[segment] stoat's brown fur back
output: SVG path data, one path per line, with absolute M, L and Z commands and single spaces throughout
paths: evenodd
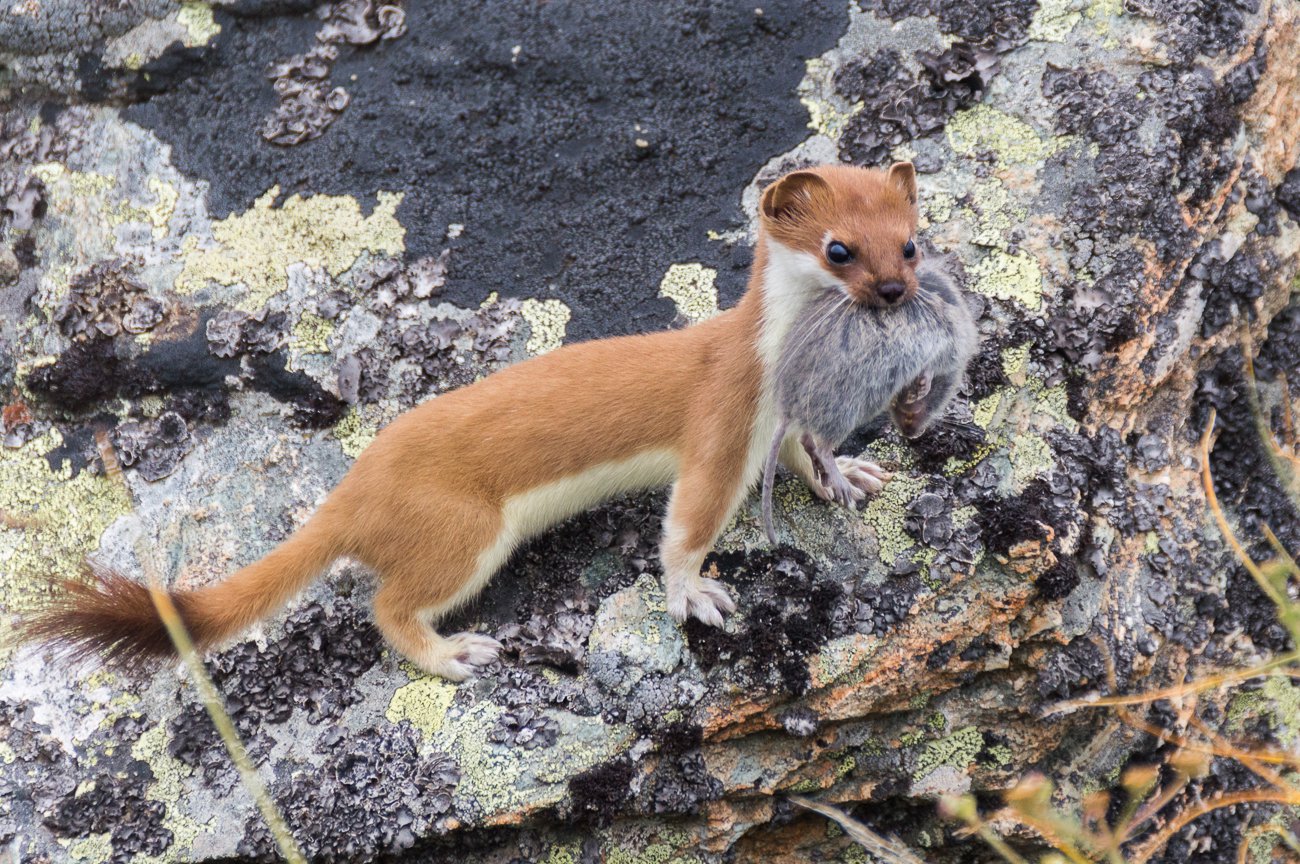
M 763 194 L 759 238 L 749 289 L 735 308 L 687 329 L 574 344 L 514 366 L 409 410 L 381 432 L 310 520 L 267 556 L 210 587 L 174 592 L 173 599 L 200 647 L 221 643 L 275 611 L 339 556 L 350 556 L 374 569 L 380 581 L 374 616 L 387 641 L 430 673 L 460 680 L 494 657 L 500 645 L 473 632 L 441 637 L 432 626 L 445 613 L 476 594 L 521 542 L 565 518 L 619 492 L 673 483 L 661 551 L 669 612 L 680 621 L 690 616 L 718 626 L 735 605 L 722 584 L 700 575 L 702 561 L 757 477 L 776 423 L 771 374 L 789 327 L 807 300 L 836 285 L 860 302 L 874 302 L 873 286 L 894 278 L 889 250 L 900 248 L 915 232 L 915 186 L 910 164 L 900 163 L 888 172 L 833 166 L 796 172 L 772 184 Z M 173 651 L 143 585 L 112 571 L 92 568 L 89 580 L 69 580 L 58 598 L 26 625 L 27 636 L 128 662 Z M 865 251 L 850 282 L 821 252 L 827 232 L 859 238 Z M 791 469 L 816 484 L 808 459 L 797 446 L 782 450 Z

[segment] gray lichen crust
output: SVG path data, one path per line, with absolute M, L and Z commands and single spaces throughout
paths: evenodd
M 1070 796 L 1104 786 L 1141 742 L 1097 733 L 1097 715 L 1038 716 L 1055 701 L 1104 689 L 1109 666 L 1125 690 L 1287 646 L 1262 596 L 1206 526 L 1195 442 L 1211 407 L 1220 415 L 1221 491 L 1248 530 L 1267 523 L 1295 550 L 1300 529 L 1256 442 L 1237 350 L 1248 327 L 1265 396 L 1276 399 L 1300 355 L 1299 263 L 1300 9 L 1294 2 L 866 0 L 832 16 L 821 6 L 699 13 L 690 3 L 628 4 L 627 15 L 656 18 L 673 44 L 610 87 L 544 73 L 529 41 L 493 43 L 469 66 L 521 88 L 519 117 L 462 105 L 470 156 L 393 123 L 411 159 L 395 160 L 374 132 L 374 172 L 318 155 L 445 69 L 393 59 L 438 37 L 427 10 L 373 3 L 15 2 L 0 13 L 0 199 L 0 857 L 99 862 L 267 859 L 271 840 L 179 667 L 132 678 L 12 643 L 20 619 L 88 554 L 141 577 L 143 554 L 176 585 L 211 582 L 271 549 L 319 503 L 378 428 L 409 407 L 584 332 L 704 318 L 729 301 L 750 257 L 744 212 L 765 180 L 812 160 L 915 161 L 927 242 L 952 257 L 980 308 L 981 353 L 947 422 L 912 445 L 887 432 L 849 442 L 897 475 L 860 513 L 825 507 L 792 478 L 778 478 L 779 548 L 763 541 L 756 501 L 744 507 L 704 566 L 732 587 L 741 607 L 723 630 L 672 622 L 657 582 L 662 493 L 619 500 L 576 518 L 523 549 L 457 623 L 500 638 L 507 650 L 482 676 L 459 686 L 423 676 L 384 648 L 366 615 L 373 582 L 361 566 L 339 565 L 285 611 L 207 660 L 262 777 L 311 858 L 566 862 L 858 861 L 847 840 L 790 811 L 782 792 L 846 802 L 935 861 L 960 861 L 969 849 L 932 815 L 937 794 L 1004 790 L 1031 765 L 1053 773 Z M 568 261 L 559 221 L 546 274 L 475 259 L 505 226 L 464 220 L 419 197 L 457 159 L 479 159 L 477 196 L 535 223 L 581 201 L 582 262 Z M 209 80 L 239 81 L 258 97 L 230 137 L 257 142 L 235 178 L 194 172 L 205 156 L 148 101 L 162 95 L 201 114 Z M 730 178 L 725 205 L 692 227 L 700 254 L 666 247 L 655 212 L 693 197 L 698 173 Z M 805 74 L 780 115 L 730 124 L 776 55 Z M 497 184 L 492 163 L 528 146 L 542 136 L 557 160 L 545 183 Z M 600 126 L 621 101 L 640 99 L 661 77 L 681 84 L 631 129 Z M 583 95 L 579 137 L 534 100 L 561 79 Z M 124 463 L 129 502 L 97 463 L 93 433 L 106 431 Z M 592 28 L 571 4 L 549 3 L 528 26 L 563 27 Z M 582 166 L 617 153 L 621 188 L 590 189 Z M 609 284 L 573 291 L 565 274 L 598 258 Z M 1235 853 L 1234 823 L 1224 816 L 1196 842 Z M 303 58 L 319 43 L 334 52 L 329 70 L 305 77 Z M 659 267 L 643 285 L 619 270 L 623 253 Z M 250 175 L 269 178 L 245 201 L 232 191 Z M 707 135 L 742 142 L 702 157 Z M 491 284 L 464 274 L 514 273 Z

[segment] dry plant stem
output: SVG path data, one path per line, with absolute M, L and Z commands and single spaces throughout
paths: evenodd
M 1287 598 L 1279 593 L 1245 550 L 1237 539 L 1220 506 L 1215 491 L 1209 464 L 1210 440 L 1216 417 L 1215 409 L 1211 409 L 1209 418 L 1200 443 L 1202 481 L 1208 505 L 1225 540 L 1264 592 L 1281 611 L 1286 608 Z
M 1211 802 L 1189 809 L 1176 817 L 1145 841 L 1139 845 L 1131 864 L 1144 864 L 1176 834 L 1190 823 L 1215 810 L 1239 804 L 1264 803 L 1292 806 L 1300 805 L 1300 792 L 1282 792 L 1263 790 L 1246 790 L 1222 795 Z
M 1293 851 L 1300 852 L 1300 844 L 1292 834 L 1279 826 L 1265 823 L 1251 828 L 1244 832 L 1238 847 L 1237 864 L 1246 864 L 1248 857 L 1250 843 L 1257 837 L 1271 835 L 1278 837 L 1278 841 L 1273 844 L 1275 849 L 1278 842 L 1285 844 Z
M 1261 407 L 1253 365 L 1253 346 L 1248 327 L 1243 329 L 1243 350 L 1248 399 L 1260 438 L 1265 442 L 1270 460 L 1279 479 L 1294 497 L 1297 491 L 1295 468 L 1300 464 L 1293 451 L 1289 453 L 1272 431 Z M 1291 432 L 1289 392 L 1283 376 L 1283 390 L 1286 407 L 1284 425 L 1288 442 L 1294 444 Z
M 882 864 L 925 864 L 900 842 L 876 833 L 863 823 L 853 818 L 840 809 L 816 800 L 797 795 L 791 795 L 787 798 L 794 804 L 822 815 L 840 825 L 846 833 L 850 837 Z
M 1087 856 L 1065 837 L 1072 832 L 1072 827 L 1059 818 L 1037 813 L 1031 813 L 1013 806 L 1013 810 L 1023 823 L 1037 832 L 1050 842 L 1055 849 L 1076 864 L 1094 864 L 1093 860 Z
M 1295 575 L 1300 577 L 1300 567 L 1294 559 L 1281 543 L 1269 526 L 1265 524 L 1260 526 L 1268 541 L 1285 567 Z
M 1007 844 L 1005 840 L 992 829 L 976 814 L 963 819 L 967 826 L 1004 859 L 1011 864 L 1030 864 L 1028 860 L 1018 854 Z M 972 806 L 972 814 L 975 810 Z
M 284 859 L 291 864 L 305 864 L 306 860 L 256 771 L 212 681 L 209 677 L 177 610 L 166 590 L 147 550 L 137 549 L 137 553 L 148 579 L 150 596 L 171 639 L 188 668 L 206 709 L 241 777 L 243 783 L 256 803 Z M 95 437 L 107 475 L 119 482 L 131 502 L 131 496 L 119 463 L 106 435 L 100 433 Z
M 1233 759 L 1240 762 L 1261 778 L 1278 788 L 1300 791 L 1296 785 L 1266 766 L 1270 764 L 1284 764 L 1300 770 L 1300 758 L 1273 750 L 1262 749 L 1257 752 L 1241 749 L 1217 733 L 1195 715 L 1191 720 L 1192 725 L 1209 739 L 1215 755 Z
M 1207 677 L 1184 685 L 1178 685 L 1141 694 L 1064 701 L 1050 706 L 1049 713 L 1087 708 L 1145 704 L 1152 701 L 1174 698 L 1217 688 L 1224 685 L 1262 676 L 1279 668 L 1300 661 L 1300 651 L 1292 651 L 1261 664 L 1249 668 Z

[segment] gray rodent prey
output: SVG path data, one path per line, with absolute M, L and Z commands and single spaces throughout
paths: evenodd
M 840 290 L 830 290 L 810 304 L 790 330 L 777 366 L 776 393 L 780 418 L 764 468 L 762 492 L 763 523 L 770 543 L 777 543 L 772 523 L 772 486 L 780 447 L 792 423 L 801 430 L 800 439 L 828 496 L 849 507 L 868 490 L 843 475 L 832 451 L 855 430 L 889 410 L 897 429 L 908 438 L 918 437 L 945 411 L 978 344 L 978 331 L 965 299 L 939 267 L 922 263 L 917 270 L 919 286 L 913 299 L 887 309 L 856 305 Z

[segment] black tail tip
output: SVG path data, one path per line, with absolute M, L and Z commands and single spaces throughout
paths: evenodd
M 60 578 L 53 580 L 53 595 L 45 605 L 25 617 L 16 628 L 19 642 L 47 645 L 60 659 L 79 661 L 94 658 L 120 669 L 135 669 L 154 666 L 160 660 L 175 656 L 177 652 L 156 609 L 148 588 L 111 568 L 87 561 L 79 578 Z

